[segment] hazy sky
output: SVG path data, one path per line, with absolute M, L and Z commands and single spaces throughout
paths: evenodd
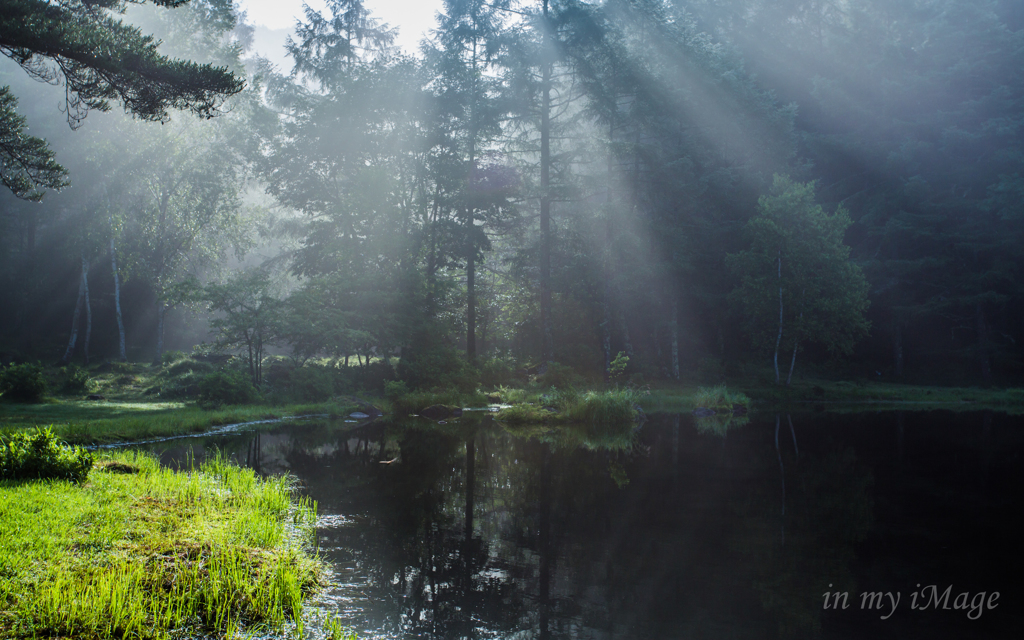
M 410 53 L 417 51 L 419 42 L 426 31 L 434 27 L 434 15 L 442 6 L 442 0 L 364 0 L 364 6 L 370 10 L 374 16 L 399 29 L 397 44 Z M 274 29 L 293 29 L 296 17 L 302 15 L 303 0 L 239 0 L 239 5 L 248 12 L 248 22 Z M 323 0 L 308 0 L 308 4 L 314 9 L 323 10 L 326 5 Z

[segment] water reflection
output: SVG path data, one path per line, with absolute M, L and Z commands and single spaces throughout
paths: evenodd
M 506 430 L 486 416 L 472 414 L 452 423 L 293 424 L 202 441 L 263 473 L 293 472 L 320 506 L 320 551 L 333 568 L 332 584 L 317 605 L 358 629 L 361 638 L 859 638 L 1016 638 L 1021 562 L 1011 522 L 1021 509 L 1020 419 L 991 414 L 896 413 L 852 416 L 819 414 L 766 416 L 709 427 L 686 415 L 656 415 L 640 430 Z M 958 611 L 910 611 L 909 595 L 917 583 L 1002 593 L 1003 606 L 972 622 Z M 884 623 L 877 612 L 858 608 L 860 591 L 901 591 L 904 601 Z M 835 611 L 821 606 L 824 592 L 849 592 L 850 609 Z M 158 445 L 167 463 L 186 459 L 189 443 Z

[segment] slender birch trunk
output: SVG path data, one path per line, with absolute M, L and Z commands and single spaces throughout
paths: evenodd
M 795 365 L 795 361 L 798 349 L 799 335 L 802 325 L 803 310 L 802 310 L 804 298 L 806 293 L 806 289 L 802 289 L 800 297 L 800 311 L 796 325 L 794 328 L 794 347 L 789 372 L 787 377 L 786 386 L 790 386 Z
M 86 282 L 84 269 L 86 263 L 84 257 L 82 260 L 83 268 L 83 272 L 79 282 L 79 286 L 78 295 L 73 316 L 73 320 L 72 329 L 68 345 L 64 354 L 60 361 L 60 365 L 67 365 L 73 356 L 78 336 L 80 318 L 83 300 L 85 297 L 85 292 Z
M 790 430 L 795 452 L 797 457 L 799 457 L 799 451 L 794 427 L 792 419 L 791 414 L 787 414 L 787 418 Z
M 776 384 L 780 384 L 780 377 L 778 361 L 778 355 L 782 337 L 783 327 L 783 294 L 781 268 L 781 251 L 778 257 L 779 302 L 779 329 L 775 347 L 774 358 L 774 367 L 776 380 Z
M 163 301 L 158 299 L 156 303 L 157 309 L 157 333 L 156 352 L 153 364 L 158 366 L 162 364 L 162 356 L 164 345 L 164 318 L 166 307 Z
M 126 349 L 125 332 L 122 313 L 120 297 L 120 283 L 117 265 L 114 238 L 111 237 L 110 242 L 111 264 L 114 288 L 114 299 L 119 341 L 119 361 L 123 362 L 127 362 Z
M 84 362 L 86 366 L 89 364 L 89 349 L 91 341 L 92 321 L 91 305 L 88 282 L 89 262 L 83 256 L 82 274 L 84 289 L 84 297 L 86 316 L 86 329 L 83 350 Z

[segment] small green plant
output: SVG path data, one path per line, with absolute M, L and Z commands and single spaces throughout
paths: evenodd
M 609 376 L 613 381 L 617 381 L 625 372 L 629 363 L 629 357 L 622 351 L 620 351 L 609 365 Z
M 7 442 L 0 438 L 0 479 L 18 480 L 23 479 L 60 479 L 81 482 L 85 480 L 92 467 L 93 461 L 91 454 L 81 447 L 70 446 L 61 441 L 49 426 L 26 432 L 15 433 Z
M 215 407 L 223 405 L 235 405 L 255 402 L 258 398 L 258 394 L 248 377 L 243 373 L 235 371 L 221 371 L 205 375 L 198 383 L 198 399 L 201 406 L 206 407 Z
M 348 627 L 344 626 L 338 618 L 331 618 L 325 625 L 326 636 L 331 640 L 357 640 L 357 636 L 354 630 Z
M 86 370 L 75 365 L 69 365 L 61 370 L 63 381 L 61 391 L 66 394 L 82 394 L 89 392 L 89 384 L 90 378 Z
M 26 364 L 13 365 L 0 370 L 0 391 L 4 398 L 22 402 L 37 402 L 41 400 L 47 388 L 41 364 Z

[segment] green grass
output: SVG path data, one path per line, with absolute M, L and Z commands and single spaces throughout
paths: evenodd
M 315 504 L 294 497 L 292 480 L 285 477 L 261 479 L 252 472 L 216 458 L 193 472 L 176 472 L 161 468 L 155 459 L 134 451 L 101 456 L 85 484 L 56 481 L 0 482 L 0 637 L 167 638 L 173 630 L 175 636 L 230 635 L 274 629 L 292 619 L 301 624 L 301 599 L 317 584 L 319 565 L 309 550 L 315 519 Z
M 642 392 L 631 389 L 587 390 L 583 391 L 572 388 L 568 388 L 537 397 L 534 404 L 522 403 L 501 409 L 494 417 L 499 423 L 512 426 L 536 424 L 551 425 L 577 425 L 585 427 L 587 437 L 594 437 L 603 432 L 617 434 L 627 428 L 631 430 L 636 423 L 638 415 L 635 407 L 643 396 Z
M 851 381 L 802 380 L 789 387 L 775 385 L 768 381 L 745 378 L 728 380 L 729 388 L 744 394 L 759 411 L 822 403 L 830 411 L 863 411 L 896 407 L 903 407 L 923 410 L 938 409 L 957 411 L 975 411 L 986 408 L 1013 413 L 1024 413 L 1024 388 L 979 388 L 909 385 L 868 381 Z M 670 382 L 656 383 L 650 394 L 639 401 L 646 412 L 688 412 L 702 405 L 700 387 Z
M 355 409 L 354 405 L 347 403 L 322 403 L 273 407 L 262 405 L 235 406 L 212 410 L 205 410 L 193 405 L 177 403 L 114 402 L 69 400 L 40 404 L 0 403 L 0 435 L 36 426 L 52 424 L 55 432 L 62 438 L 72 444 L 101 444 L 119 442 L 128 442 L 199 433 L 216 426 L 291 416 L 325 414 L 336 416 L 345 415 Z

